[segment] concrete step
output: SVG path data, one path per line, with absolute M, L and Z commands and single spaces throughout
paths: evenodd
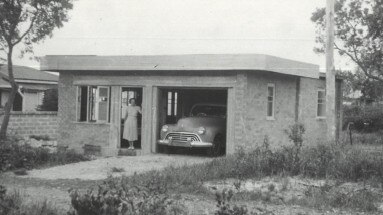
M 118 154 L 120 156 L 137 156 L 142 155 L 142 150 L 140 149 L 134 149 L 120 148 Z

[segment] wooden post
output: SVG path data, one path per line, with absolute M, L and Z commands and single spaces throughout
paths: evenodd
M 327 0 L 326 11 L 326 111 L 327 133 L 327 140 L 331 142 L 335 141 L 336 135 L 335 136 L 336 129 L 335 116 L 336 118 L 335 107 L 336 103 L 335 102 L 335 78 L 334 55 L 334 0 Z

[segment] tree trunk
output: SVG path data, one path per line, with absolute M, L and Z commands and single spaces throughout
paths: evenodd
M 334 55 L 334 4 L 335 6 L 334 0 L 327 0 L 326 15 L 326 113 L 327 135 L 327 139 L 330 143 L 336 141 L 336 116 L 335 109 L 335 78 Z
M 14 79 L 13 70 L 13 66 L 12 57 L 13 47 L 10 46 L 9 49 L 7 56 L 8 76 L 11 86 L 11 90 L 7 103 L 5 104 L 3 121 L 2 121 L 0 133 L 0 140 L 4 140 L 6 138 L 7 130 L 9 122 L 11 110 L 13 106 L 13 104 L 16 94 L 18 90 L 18 86 L 15 81 Z

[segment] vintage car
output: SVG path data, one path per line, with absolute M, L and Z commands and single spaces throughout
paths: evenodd
M 188 117 L 184 117 L 178 120 L 177 124 L 169 124 L 162 126 L 161 130 L 160 139 L 158 143 L 164 151 L 169 151 L 169 149 L 177 147 L 202 148 L 206 148 L 207 153 L 212 156 L 217 156 L 225 154 L 226 124 L 226 106 L 218 104 L 195 104 L 192 108 Z

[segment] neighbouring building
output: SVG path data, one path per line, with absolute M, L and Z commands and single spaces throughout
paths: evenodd
M 122 126 L 122 110 L 128 99 L 134 97 L 142 108 L 142 116 L 139 121 L 140 135 L 139 146 L 141 154 L 156 153 L 158 149 L 156 144 L 162 125 L 173 122 L 187 114 L 192 104 L 209 102 L 227 105 L 226 130 L 226 154 L 233 153 L 238 145 L 248 148 L 263 144 L 264 138 L 268 138 L 270 145 L 274 147 L 290 144 L 286 132 L 287 128 L 297 122 L 303 123 L 306 129 L 305 144 L 315 143 L 326 138 L 325 90 L 325 76 L 319 72 L 319 66 L 267 55 L 249 54 L 223 55 L 176 55 L 154 56 L 46 56 L 41 59 L 41 70 L 60 72 L 58 88 L 59 92 L 59 111 L 58 144 L 81 151 L 85 145 L 98 146 L 103 155 L 116 155 L 123 146 L 121 138 Z M 341 117 L 341 80 L 337 80 L 336 93 L 337 128 L 339 133 Z
M 13 66 L 14 77 L 16 82 L 19 86 L 19 91 L 16 95 L 15 100 L 13 104 L 13 111 L 31 112 L 36 111 L 39 105 L 41 105 L 45 90 L 53 88 L 57 88 L 58 79 L 57 75 L 52 74 L 32 68 L 23 66 Z M 8 98 L 11 88 L 9 81 L 8 74 L 8 69 L 7 65 L 0 64 L 0 112 L 3 108 L 8 100 Z

